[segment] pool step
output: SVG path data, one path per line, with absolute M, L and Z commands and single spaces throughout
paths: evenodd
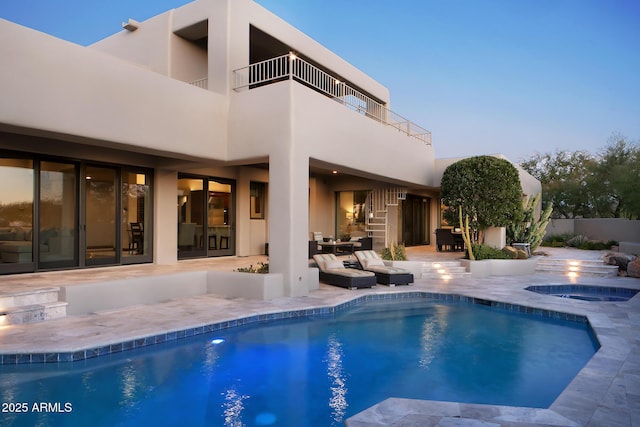
M 422 263 L 422 278 L 442 279 L 453 278 L 469 277 L 470 275 L 459 261 L 426 261 Z
M 29 323 L 34 323 L 64 317 L 66 316 L 66 311 L 67 303 L 59 301 L 59 294 L 60 288 L 55 287 L 9 293 L 0 293 L 0 326 L 4 326 Z
M 538 261 L 536 269 L 536 273 L 558 274 L 570 276 L 609 277 L 616 277 L 618 273 L 618 267 L 606 264 L 600 260 L 587 260 L 565 259 L 549 259 L 543 258 Z

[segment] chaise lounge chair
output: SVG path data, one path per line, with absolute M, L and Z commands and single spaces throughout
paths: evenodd
M 375 287 L 376 283 L 376 276 L 374 273 L 353 268 L 345 268 L 342 262 L 333 254 L 316 254 L 313 257 L 319 269 L 319 280 L 327 284 L 338 286 L 350 289 Z
M 377 282 L 383 284 L 392 286 L 397 285 L 407 285 L 414 282 L 414 275 L 409 271 L 401 268 L 386 266 L 382 260 L 374 250 L 363 250 L 355 253 L 358 260 L 364 270 L 373 272 L 376 276 Z

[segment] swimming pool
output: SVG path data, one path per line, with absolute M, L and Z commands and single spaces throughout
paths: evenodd
M 400 397 L 538 407 L 548 407 L 596 351 L 597 345 L 587 324 L 524 314 L 482 305 L 420 298 L 403 301 L 372 301 L 329 315 L 273 321 L 223 330 L 216 333 L 73 363 L 1 366 L 1 402 L 28 403 L 28 413 L 2 413 L 6 425 L 53 425 L 135 426 L 139 425 L 240 426 L 319 426 L 342 425 L 345 419 L 390 396 Z M 32 404 L 50 403 L 49 412 L 33 412 Z
M 618 302 L 627 301 L 635 296 L 639 292 L 637 290 L 626 288 L 602 286 L 565 284 L 563 285 L 550 285 L 530 286 L 524 289 L 534 292 L 558 297 L 576 299 L 586 301 L 601 301 Z

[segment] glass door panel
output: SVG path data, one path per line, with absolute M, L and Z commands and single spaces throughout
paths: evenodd
M 205 217 L 204 210 L 204 179 L 200 178 L 179 177 L 178 182 L 178 195 L 177 199 L 178 215 L 178 258 L 205 256 L 206 254 L 204 243 L 205 239 L 204 230 Z
M 71 163 L 47 162 L 41 162 L 40 173 L 39 209 L 38 213 L 39 221 L 38 239 L 39 243 L 39 268 L 69 267 L 78 265 L 77 236 L 77 178 L 78 174 L 76 165 Z
M 87 166 L 85 173 L 85 214 L 84 223 L 86 227 L 85 260 L 86 265 L 116 264 L 116 250 L 117 246 L 116 237 L 117 214 L 116 197 L 116 169 L 93 166 Z
M 151 193 L 150 182 L 151 178 L 149 174 L 145 172 L 130 172 L 124 171 L 122 174 L 122 223 L 121 227 L 122 257 L 122 262 L 135 261 L 142 256 L 151 258 L 151 220 L 150 216 L 151 212 Z
M 233 184 L 229 182 L 214 180 L 209 180 L 208 185 L 207 214 L 207 246 L 209 256 L 233 255 L 235 252 L 235 234 L 233 204 Z
M 0 272 L 7 272 L 32 271 L 34 267 L 33 262 L 33 226 L 34 176 L 33 161 L 26 159 L 0 158 Z

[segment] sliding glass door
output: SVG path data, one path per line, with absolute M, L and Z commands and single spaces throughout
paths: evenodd
M 20 153 L 0 153 L 0 274 L 5 274 L 53 269 L 152 262 L 152 171 L 144 169 L 93 164 L 38 157 Z
M 78 266 L 78 165 L 73 163 L 42 161 L 40 165 L 39 184 L 39 203 L 38 216 L 39 222 L 38 233 L 39 251 L 39 263 L 38 268 L 45 269 Z
M 127 263 L 147 261 L 151 261 L 151 246 L 152 228 L 151 215 L 152 211 L 151 188 L 152 175 L 148 172 L 137 170 L 123 170 L 121 182 L 121 227 L 120 231 L 122 252 L 122 263 Z
M 178 181 L 177 196 L 178 220 L 178 258 L 233 255 L 235 251 L 234 181 L 215 178 L 189 176 L 180 174 Z
M 85 262 L 86 266 L 116 264 L 119 244 L 117 237 L 117 223 L 116 219 L 118 208 L 116 201 L 116 180 L 117 170 L 113 168 L 94 166 L 87 166 L 85 170 L 84 188 L 85 202 L 84 228 L 86 232 L 85 237 Z
M 32 271 L 34 267 L 33 260 L 33 220 L 34 198 L 34 179 L 33 160 L 0 156 L 0 273 L 5 273 Z

